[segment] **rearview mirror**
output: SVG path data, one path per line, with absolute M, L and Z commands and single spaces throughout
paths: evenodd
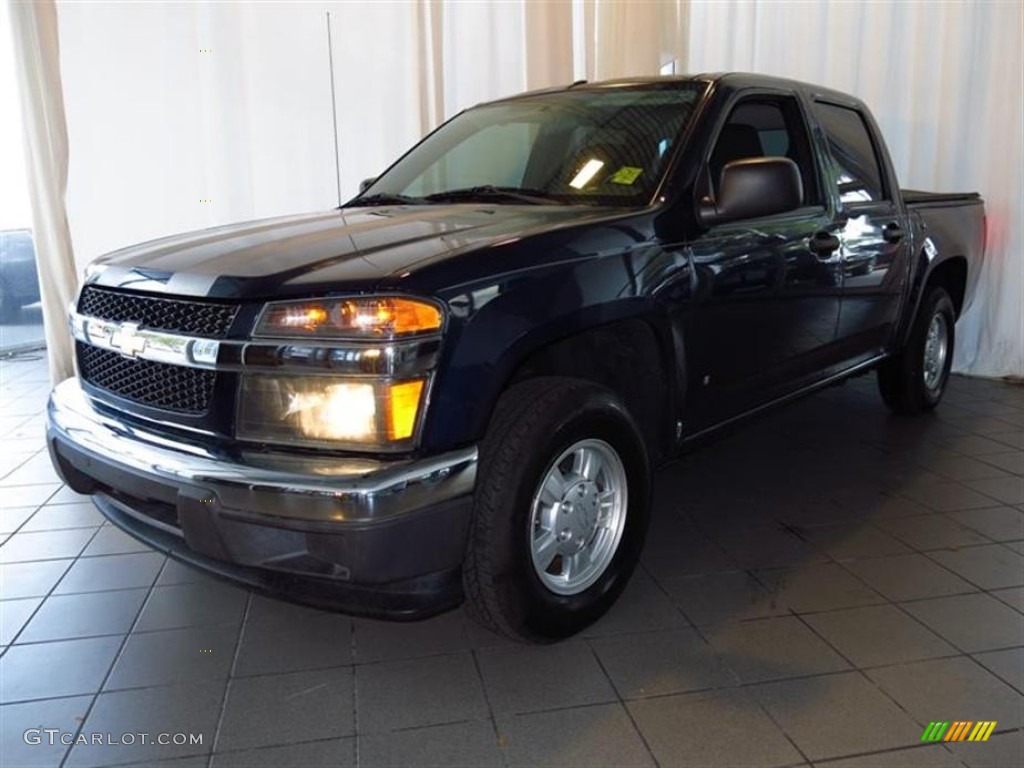
M 364 179 L 360 182 L 359 187 L 359 191 L 360 195 L 363 192 L 376 181 L 376 177 L 372 177 Z
M 699 211 L 701 222 L 707 226 L 744 219 L 762 217 L 794 210 L 801 206 L 803 195 L 801 176 L 797 166 L 791 159 L 779 157 L 760 157 L 732 161 L 725 165 L 722 171 L 717 200 L 706 197 L 701 200 Z

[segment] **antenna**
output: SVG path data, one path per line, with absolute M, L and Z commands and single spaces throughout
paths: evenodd
M 332 115 L 332 124 L 334 144 L 337 201 L 339 209 L 342 204 L 340 178 L 340 159 L 337 120 L 335 82 L 333 63 L 333 50 L 331 34 L 331 15 L 329 10 L 326 15 L 328 51 L 330 76 L 330 84 Z

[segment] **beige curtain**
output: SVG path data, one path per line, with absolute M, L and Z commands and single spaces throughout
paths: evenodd
M 76 290 L 77 278 L 64 200 L 68 174 L 68 145 L 61 82 L 56 8 L 52 0 L 36 0 L 32 2 L 13 2 L 10 7 L 16 61 L 15 65 L 25 130 L 25 152 L 33 217 L 34 236 L 40 280 L 45 333 L 51 378 L 54 384 L 73 374 L 73 352 L 66 324 L 66 312 Z

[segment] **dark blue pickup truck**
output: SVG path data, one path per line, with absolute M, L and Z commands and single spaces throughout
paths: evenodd
M 875 369 L 884 403 L 900 414 L 920 414 L 937 406 L 949 375 L 956 320 L 971 300 L 983 256 L 984 218 L 980 197 L 901 191 L 875 121 L 860 100 L 812 85 L 752 75 L 729 74 L 577 84 L 488 103 L 461 113 L 433 132 L 338 210 L 216 228 L 124 249 L 93 263 L 70 317 L 79 375 L 55 388 L 49 405 L 48 441 L 55 464 L 71 488 L 90 495 L 113 522 L 170 555 L 262 589 L 353 612 L 412 619 L 462 602 L 485 625 L 511 636 L 542 641 L 570 635 L 602 615 L 621 593 L 640 555 L 648 523 L 652 471 L 700 437 L 761 409 Z

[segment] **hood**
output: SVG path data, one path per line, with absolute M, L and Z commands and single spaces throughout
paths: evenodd
M 398 286 L 416 271 L 461 254 L 571 224 L 576 225 L 611 215 L 609 210 L 587 207 L 478 204 L 350 208 L 315 214 L 276 218 L 220 227 L 169 237 L 120 250 L 99 260 L 93 284 L 185 296 L 232 298 L 267 298 L 330 290 L 367 290 Z M 473 258 L 488 259 L 487 251 L 473 254 Z

